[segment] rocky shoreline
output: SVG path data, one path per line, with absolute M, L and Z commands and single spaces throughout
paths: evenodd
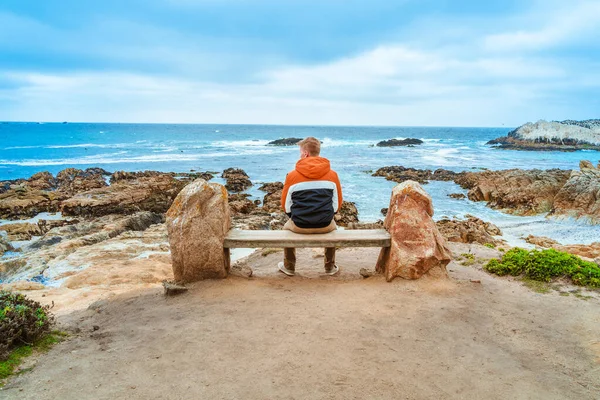
M 468 191 L 467 198 L 472 201 L 486 201 L 488 207 L 515 215 L 528 216 L 546 213 L 551 217 L 581 219 L 593 224 L 600 224 L 600 163 L 595 167 L 591 162 L 582 160 L 578 171 L 554 169 L 546 170 L 525 170 L 519 169 L 471 172 L 471 171 L 456 172 L 440 169 L 435 171 L 407 168 L 400 166 L 390 166 L 381 168 L 371 175 L 399 183 L 408 180 L 414 180 L 423 184 L 432 181 L 452 181 Z M 461 194 L 451 194 L 450 197 L 461 198 Z
M 0 280 L 7 277 L 33 280 L 32 285 L 52 279 L 66 285 L 84 285 L 81 280 L 93 285 L 117 279 L 118 273 L 102 272 L 107 264 L 106 254 L 113 254 L 109 257 L 112 265 L 142 265 L 144 260 L 153 259 L 158 272 L 143 274 L 144 278 L 131 279 L 157 283 L 169 276 L 170 253 L 164 221 L 165 214 L 182 188 L 198 178 L 209 180 L 218 172 L 165 173 L 154 171 L 110 173 L 98 167 L 84 170 L 68 168 L 54 176 L 47 172 L 37 173 L 27 179 L 0 182 L 0 218 L 13 221 L 0 225 L 0 255 L 7 253 L 11 255 L 0 260 Z M 546 213 L 554 217 L 583 219 L 595 224 L 600 223 L 600 168 L 583 160 L 579 170 L 516 170 L 457 172 L 441 169 L 433 171 L 393 166 L 381 168 L 371 175 L 400 183 L 410 180 L 425 183 L 433 180 L 452 181 L 468 191 L 467 198 L 472 201 L 486 201 L 490 207 L 519 215 Z M 229 192 L 228 201 L 233 227 L 245 229 L 281 229 L 288 218 L 280 208 L 283 182 L 262 183 L 259 189 L 265 193 L 262 200 L 253 200 L 244 191 L 253 186 L 249 176 L 241 169 L 229 168 L 221 173 Z M 448 241 L 505 247 L 500 229 L 475 217 L 469 216 L 462 220 L 444 218 L 435 224 Z M 382 227 L 382 221 L 366 224 L 361 223 L 355 203 L 346 201 L 335 218 L 338 225 L 350 229 Z M 22 221 L 40 214 L 62 212 L 62 218 Z M 576 249 L 581 254 L 595 254 L 585 247 Z M 544 242 L 552 248 L 561 244 Z M 73 272 L 83 270 L 89 271 L 84 274 Z M 112 251 L 120 247 L 124 252 Z
M 56 177 L 47 172 L 37 173 L 27 179 L 0 182 L 0 219 L 12 221 L 0 225 L 0 256 L 10 251 L 11 257 L 0 261 L 0 281 L 10 276 L 42 282 L 49 278 L 70 281 L 57 270 L 67 273 L 80 269 L 80 265 L 93 266 L 98 255 L 106 250 L 104 246 L 126 245 L 141 249 L 139 253 L 151 252 L 150 257 L 158 257 L 165 264 L 169 263 L 169 247 L 164 224 L 165 214 L 178 194 L 185 186 L 199 178 L 210 181 L 216 173 L 210 172 L 168 173 L 153 171 L 132 172 L 118 171 L 112 174 L 99 168 L 83 170 L 69 168 L 58 173 Z M 245 171 L 235 168 L 227 168 L 221 175 L 229 192 L 228 201 L 233 227 L 244 229 L 281 229 L 289 217 L 280 208 L 283 182 L 264 183 L 260 188 L 265 194 L 262 201 L 249 199 L 250 195 L 242 193 L 253 185 Z M 344 201 L 335 222 L 340 226 L 358 222 L 358 211 L 353 202 Z M 63 216 L 59 219 L 39 219 L 34 222 L 25 221 L 42 213 L 59 213 Z M 149 282 L 159 282 L 169 276 L 168 269 L 160 267 L 164 273 L 144 278 Z M 12 245 L 23 241 L 25 245 Z M 118 265 L 118 257 L 112 260 Z M 75 258 L 79 263 L 71 263 Z
M 594 120 L 574 121 L 572 120 L 547 122 L 543 120 L 533 123 L 529 122 L 508 133 L 507 136 L 497 138 L 486 143 L 502 149 L 544 151 L 566 151 L 589 150 L 600 150 L 600 119 L 592 119 Z

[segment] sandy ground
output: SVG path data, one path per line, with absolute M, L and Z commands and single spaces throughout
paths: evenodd
M 359 268 L 374 265 L 378 249 L 341 250 L 337 259 L 343 270 L 338 277 L 321 276 L 322 260 L 314 250 L 299 250 L 298 276 L 290 278 L 274 270 L 282 252 L 262 256 L 256 252 L 246 261 L 255 271 L 253 278 L 231 277 L 225 280 L 197 282 L 186 294 L 166 298 L 160 287 L 155 286 L 119 294 L 78 311 L 56 304 L 62 328 L 80 331 L 37 360 L 34 368 L 13 378 L 0 393 L 2 399 L 191 399 L 367 399 L 600 399 L 600 301 L 596 298 L 584 299 L 552 293 L 539 295 L 514 280 L 493 277 L 475 267 L 464 267 L 455 262 L 449 265 L 450 279 L 387 282 L 379 276 L 363 279 L 358 275 Z M 468 252 L 469 245 L 455 246 L 454 252 Z M 477 255 L 495 250 L 477 247 Z M 53 297 L 47 292 L 41 300 L 48 301 Z

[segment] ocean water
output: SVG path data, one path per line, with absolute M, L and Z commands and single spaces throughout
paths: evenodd
M 370 172 L 384 166 L 397 165 L 408 167 L 434 169 L 443 168 L 455 171 L 486 169 L 528 168 L 552 168 L 575 169 L 582 158 L 597 163 L 600 159 L 600 151 L 583 151 L 571 153 L 500 150 L 484 145 L 487 141 L 510 132 L 510 128 L 366 127 L 151 124 L 56 123 L 0 123 L 0 180 L 28 177 L 39 171 L 57 172 L 67 167 L 101 167 L 111 172 L 118 170 L 201 171 L 220 171 L 230 167 L 244 168 L 253 183 L 282 181 L 289 170 L 293 169 L 298 157 L 298 148 L 267 146 L 268 142 L 279 138 L 315 136 L 323 141 L 322 156 L 329 158 L 341 180 L 345 199 L 356 203 L 361 221 L 374 221 L 383 217 L 379 211 L 388 205 L 393 182 L 370 176 Z M 498 225 L 512 244 L 524 245 L 520 237 L 530 234 L 549 236 L 563 243 L 589 243 L 600 239 L 600 227 L 578 222 L 547 219 L 543 216 L 515 217 L 489 209 L 482 203 L 451 199 L 446 194 L 466 192 L 452 182 L 432 182 L 424 187 L 432 196 L 437 218 L 472 214 Z M 373 145 L 388 138 L 421 138 L 426 143 L 415 147 L 379 148 Z M 257 198 L 264 196 L 256 186 L 248 191 Z

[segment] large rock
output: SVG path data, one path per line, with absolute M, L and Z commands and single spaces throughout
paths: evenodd
M 234 215 L 245 214 L 249 214 L 257 208 L 257 204 L 247 198 L 251 195 L 237 193 L 230 196 L 228 200 L 230 208 L 231 213 Z
M 229 168 L 224 170 L 221 176 L 222 178 L 226 179 L 226 184 L 225 186 L 229 192 L 235 193 L 244 191 L 252 186 L 252 184 L 247 174 L 241 169 Z
M 41 236 L 43 233 L 39 225 L 31 223 L 14 223 L 0 226 L 0 231 L 5 231 L 9 240 L 14 241 L 22 241 L 31 240 L 33 236 Z
M 405 139 L 394 139 L 386 140 L 378 142 L 376 146 L 381 147 L 386 147 L 407 146 L 412 146 L 419 145 L 424 143 L 422 140 L 414 138 L 407 138 Z
M 447 276 L 446 266 L 451 260 L 451 254 L 443 237 L 432 218 L 434 212 L 431 198 L 427 193 L 416 181 L 406 181 L 393 188 L 389 209 L 383 225 L 392 237 L 392 243 L 390 248 L 382 249 L 377 265 L 377 271 L 384 274 L 388 282 L 397 277 L 401 277 L 405 279 L 417 279 L 426 274 L 436 276 Z
M 429 180 L 446 181 L 452 181 L 463 175 L 465 173 L 458 173 L 448 170 L 442 169 L 438 169 L 434 171 L 417 169 L 400 166 L 387 166 L 379 169 L 371 176 L 384 177 L 388 180 L 400 183 L 409 180 L 416 181 L 422 184 L 426 184 Z
M 554 199 L 551 215 L 578 219 L 580 218 L 585 219 L 592 223 L 596 224 L 600 224 L 600 168 L 595 168 L 591 162 L 583 160 L 580 164 L 580 171 L 573 171 Z
M 65 196 L 57 192 L 32 189 L 25 185 L 10 185 L 9 189 L 0 194 L 0 219 L 20 219 L 33 217 L 38 214 L 44 212 L 57 212 L 60 206 L 60 202 Z
M 233 216 L 232 225 L 235 229 L 256 230 L 281 230 L 289 218 L 287 216 L 284 212 L 269 212 L 261 210 L 256 210 L 248 215 L 241 215 Z
M 269 182 L 271 183 L 266 183 L 260 186 L 258 189 L 267 193 L 263 199 L 263 210 L 267 212 L 282 212 L 281 203 L 282 190 L 285 185 L 281 182 Z
M 343 201 L 342 205 L 336 214 L 335 213 L 334 219 L 337 225 L 344 227 L 352 223 L 356 223 L 359 221 L 358 216 L 358 211 L 356 206 L 354 202 Z
M 451 242 L 470 243 L 489 244 L 498 245 L 504 243 L 502 240 L 492 237 L 502 235 L 501 230 L 496 226 L 490 222 L 486 222 L 478 218 L 471 215 L 467 215 L 465 220 L 453 219 L 444 219 L 437 221 L 436 225 L 444 237 Z
M 600 150 L 600 120 L 591 120 L 577 121 L 571 120 L 546 122 L 548 121 L 541 120 L 535 123 L 527 123 L 508 133 L 507 136 L 497 138 L 487 143 L 490 145 L 496 145 L 500 148 L 506 149 L 560 151 L 564 151 L 587 150 L 591 149 Z
M 473 201 L 487 201 L 489 207 L 518 215 L 532 215 L 551 211 L 555 197 L 569 178 L 571 171 L 558 169 L 544 170 L 530 170 L 512 169 L 510 170 L 469 172 L 457 177 L 456 182 L 464 188 L 469 189 L 468 198 Z
M 202 179 L 198 179 L 187 186 L 180 192 L 167 212 L 166 219 L 172 258 L 174 277 L 176 282 L 190 282 L 204 279 L 225 278 L 229 270 L 228 259 L 224 256 L 223 244 L 224 238 L 231 226 L 230 215 L 226 189 L 221 185 L 208 183 Z
M 14 249 L 10 242 L 5 236 L 4 234 L 0 234 L 0 256 L 2 256 L 5 252 L 9 251 L 13 251 Z
M 185 186 L 186 182 L 175 178 L 167 174 L 158 174 L 151 176 L 147 176 L 132 180 L 126 179 L 117 181 L 109 186 L 80 193 L 62 202 L 62 211 L 64 215 L 94 217 L 111 214 L 128 214 L 140 211 L 149 211 L 157 213 L 162 213 L 166 212 L 181 189 Z
M 84 171 L 79 169 L 72 168 L 68 168 L 58 173 L 56 179 L 59 190 L 69 195 L 73 195 L 77 193 L 94 189 L 108 186 L 104 177 L 105 175 L 109 175 L 108 172 L 100 168 L 89 168 Z
M 282 146 L 290 146 L 298 144 L 302 139 L 300 138 L 282 138 L 284 139 L 279 139 L 272 141 L 268 143 L 269 145 Z
M 49 171 L 45 171 L 34 174 L 27 181 L 27 186 L 32 189 L 37 190 L 52 190 L 56 189 L 57 185 L 57 181 Z

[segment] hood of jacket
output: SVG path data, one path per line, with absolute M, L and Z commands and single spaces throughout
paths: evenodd
M 328 173 L 331 169 L 329 160 L 325 158 L 321 157 L 308 157 L 298 161 L 295 168 L 299 173 L 307 178 L 312 179 L 318 179 L 322 177 Z

